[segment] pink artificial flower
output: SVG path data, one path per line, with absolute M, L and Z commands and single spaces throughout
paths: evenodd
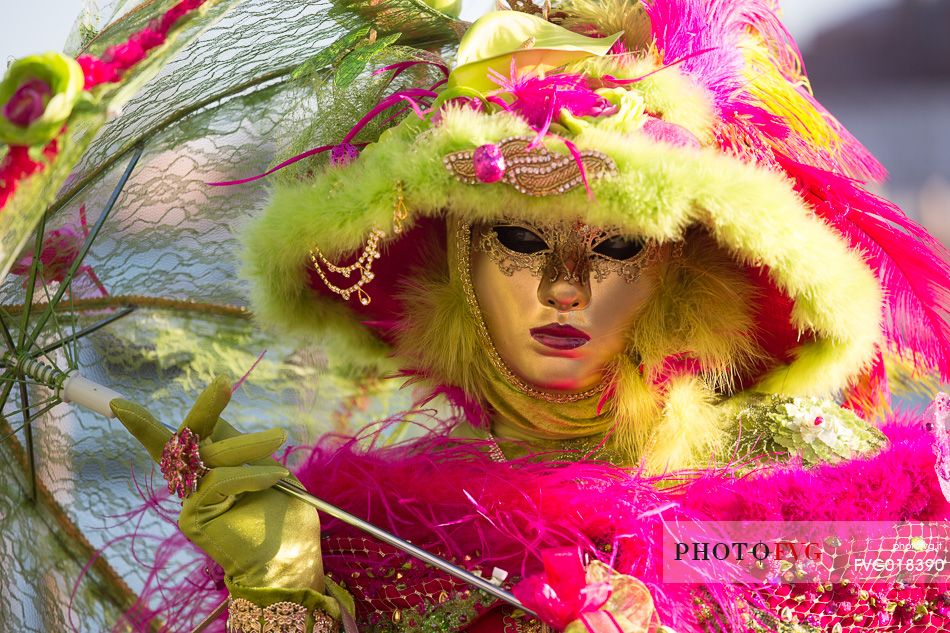
M 163 15 L 159 20 L 156 30 L 165 36 L 174 24 L 188 13 L 202 5 L 205 0 L 182 0 Z
M 538 614 L 542 621 L 560 630 L 586 613 L 595 612 L 606 604 L 612 593 L 609 583 L 598 583 L 588 584 L 580 553 L 576 548 L 544 550 L 541 554 L 544 570 L 543 575 L 530 576 L 514 587 L 514 593 L 521 602 Z
M 130 41 L 134 40 L 141 46 L 144 51 L 148 51 L 161 45 L 166 41 L 166 36 L 163 34 L 151 28 L 147 27 L 130 38 Z
M 21 127 L 26 127 L 39 118 L 44 114 L 47 102 L 52 94 L 49 84 L 42 80 L 34 78 L 22 83 L 11 97 L 4 107 L 3 114 L 10 122 Z
M 606 99 L 592 89 L 587 78 L 581 75 L 565 74 L 555 74 L 543 77 L 526 74 L 519 74 L 512 61 L 511 76 L 507 78 L 496 72 L 491 72 L 491 78 L 501 87 L 491 95 L 509 95 L 514 98 L 510 105 L 510 110 L 517 113 L 534 129 L 542 134 L 546 133 L 552 121 L 564 110 L 577 117 L 592 116 L 608 116 L 615 113 L 617 108 Z
M 139 42 L 133 37 L 126 42 L 107 48 L 103 57 L 103 61 L 114 64 L 116 68 L 120 72 L 129 68 L 143 59 L 145 55 L 145 51 Z
M 29 148 L 22 146 L 11 146 L 4 159 L 0 164 L 0 211 L 4 208 L 7 202 L 12 196 L 21 180 L 43 169 L 43 163 L 30 157 Z M 48 160 L 52 160 L 58 152 L 58 144 L 54 138 L 43 150 L 44 157 Z

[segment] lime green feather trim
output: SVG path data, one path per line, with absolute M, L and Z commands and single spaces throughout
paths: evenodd
M 802 347 L 792 365 L 772 373 L 761 388 L 805 395 L 824 395 L 842 388 L 871 358 L 880 334 L 880 289 L 868 265 L 794 193 L 790 181 L 775 173 L 743 162 L 712 149 L 698 150 L 659 143 L 638 132 L 618 134 L 588 128 L 573 140 L 580 149 L 596 149 L 614 158 L 621 176 L 592 181 L 593 201 L 580 188 L 563 195 L 540 198 L 526 197 L 505 184 L 469 185 L 457 181 L 443 166 L 444 155 L 532 132 L 518 117 L 499 113 L 493 115 L 448 108 L 437 128 L 413 117 L 382 135 L 379 142 L 367 147 L 358 161 L 344 168 L 331 168 L 311 183 L 277 185 L 268 209 L 246 231 L 247 273 L 256 286 L 255 309 L 265 318 L 295 330 L 339 328 L 348 315 L 348 308 L 323 306 L 306 284 L 304 268 L 309 250 L 316 245 L 331 258 L 359 247 L 374 226 L 391 233 L 398 188 L 414 217 L 449 213 L 463 221 L 487 221 L 516 211 L 528 221 L 580 217 L 592 225 L 619 226 L 632 234 L 665 242 L 680 240 L 688 228 L 701 224 L 739 263 L 769 267 L 774 283 L 794 300 L 793 325 L 817 342 Z M 567 153 L 559 140 L 544 139 L 549 151 Z M 369 343 L 350 329 L 348 336 L 362 346 Z M 399 266 L 383 258 L 376 266 Z

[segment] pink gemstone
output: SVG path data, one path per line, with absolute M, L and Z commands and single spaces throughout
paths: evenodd
M 491 183 L 499 181 L 504 177 L 506 166 L 505 159 L 500 148 L 496 145 L 492 144 L 488 144 L 478 147 L 473 154 L 473 162 L 475 174 L 479 181 L 486 183 Z

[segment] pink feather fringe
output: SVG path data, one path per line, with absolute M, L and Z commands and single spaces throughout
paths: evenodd
M 888 343 L 901 352 L 908 351 L 918 365 L 938 370 L 944 380 L 950 380 L 950 255 L 945 247 L 892 203 L 866 191 L 855 180 L 778 156 L 781 166 L 795 179 L 798 192 L 815 210 L 819 216 L 849 240 L 851 247 L 862 252 L 879 279 L 884 291 L 884 333 Z
M 950 506 L 943 497 L 935 475 L 932 436 L 921 423 L 907 418 L 893 421 L 884 428 L 892 444 L 878 456 L 805 470 L 795 465 L 764 468 L 742 477 L 730 468 L 688 474 L 692 483 L 663 486 L 664 480 L 599 462 L 493 462 L 486 458 L 480 444 L 430 436 L 402 445 L 367 452 L 359 447 L 386 430 L 379 427 L 363 439 L 328 437 L 306 454 L 297 476 L 317 495 L 423 547 L 488 574 L 496 565 L 523 579 L 541 571 L 542 551 L 571 545 L 643 581 L 651 591 L 662 622 L 683 633 L 702 631 L 691 602 L 697 586 L 663 584 L 659 537 L 664 522 L 691 518 L 715 520 L 944 520 L 950 517 Z M 160 545 L 142 601 L 127 619 L 143 629 L 151 618 L 162 617 L 170 631 L 185 631 L 224 598 L 218 567 L 200 555 L 191 563 L 181 564 L 182 549 L 192 548 L 179 534 Z M 455 582 L 423 567 L 407 573 L 410 590 L 399 596 L 386 572 L 406 562 L 397 552 L 370 547 L 361 533 L 333 519 L 323 522 L 325 567 L 338 578 L 347 579 L 355 572 L 375 571 L 376 579 L 361 580 L 361 617 L 394 604 L 411 604 L 420 594 L 460 588 Z M 738 585 L 705 584 L 706 596 L 724 609 L 726 630 L 744 631 L 732 606 L 740 595 L 757 602 L 753 591 Z

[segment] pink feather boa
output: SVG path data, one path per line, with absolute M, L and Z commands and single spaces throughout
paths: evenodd
M 893 420 L 883 428 L 891 444 L 877 456 L 805 470 L 795 464 L 765 468 L 740 476 L 730 468 L 690 473 L 691 483 L 677 485 L 604 463 L 563 461 L 534 463 L 524 460 L 499 463 L 487 459 L 479 443 L 462 443 L 435 436 L 388 448 L 364 451 L 353 438 L 328 437 L 307 453 L 297 475 L 311 492 L 420 546 L 488 574 L 497 566 L 522 579 L 540 572 L 542 551 L 572 546 L 644 582 L 652 593 L 661 621 L 681 633 L 704 631 L 695 609 L 696 586 L 663 583 L 659 533 L 663 522 L 689 518 L 709 520 L 943 520 L 950 517 L 950 505 L 943 497 L 934 471 L 933 438 L 922 422 L 906 419 Z M 336 520 L 327 520 L 323 524 L 325 568 L 340 580 L 362 573 L 358 591 L 349 583 L 365 622 L 384 617 L 386 609 L 412 606 L 427 596 L 462 588 L 453 581 L 421 566 L 402 567 L 407 560 L 392 550 L 370 547 L 362 534 Z M 160 583 L 156 572 L 140 606 L 128 619 L 143 627 L 154 616 L 176 624 L 168 630 L 188 630 L 196 618 L 224 598 L 222 584 L 202 557 L 187 580 L 176 587 Z M 744 631 L 734 601 L 740 595 L 762 605 L 750 590 L 739 585 L 705 584 L 705 599 L 719 605 L 724 630 Z M 179 536 L 164 543 L 157 557 L 164 560 L 187 543 Z M 404 569 L 408 591 L 394 591 L 391 569 Z

